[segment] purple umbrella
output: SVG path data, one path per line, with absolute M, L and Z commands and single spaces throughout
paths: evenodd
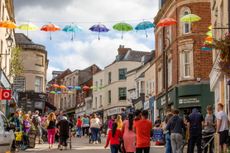
M 93 32 L 98 32 L 98 40 L 100 40 L 100 33 L 103 32 L 108 32 L 109 30 L 105 25 L 101 24 L 96 24 L 98 25 L 94 25 L 90 28 L 88 29 L 91 30 Z

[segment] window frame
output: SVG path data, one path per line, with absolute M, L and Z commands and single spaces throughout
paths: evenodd
M 192 24 L 191 23 L 187 23 L 181 22 L 181 33 L 180 31 L 181 35 L 184 35 L 192 33 Z M 181 17 L 182 17 L 188 14 L 191 14 L 191 9 L 188 7 L 184 7 L 181 9 L 180 16 Z M 188 31 L 186 31 L 186 27 L 188 26 L 188 30 L 187 28 Z
M 108 74 L 108 84 L 111 84 L 112 80 L 112 73 L 110 71 Z
M 112 95 L 111 91 L 112 90 L 108 90 L 108 104 L 110 105 L 112 101 L 112 96 L 111 93 Z
M 126 74 L 127 74 L 127 68 L 121 68 L 118 70 L 118 78 L 119 78 L 119 80 L 126 80 L 127 79 Z M 123 72 L 121 73 L 121 72 Z M 123 74 L 122 74 L 123 73 Z
M 119 101 L 122 101 L 127 100 L 127 88 L 125 87 L 119 87 L 118 90 L 118 97 Z M 121 92 L 122 91 L 124 92 Z
M 42 92 L 43 90 L 43 77 L 39 76 L 35 76 L 35 80 L 34 85 L 35 86 L 34 91 L 37 92 Z M 40 85 L 37 84 L 37 80 L 41 81 L 40 82 Z M 37 91 L 37 89 L 38 89 L 38 90 Z
M 36 54 L 36 58 L 37 59 L 35 64 L 37 66 L 43 67 L 44 66 L 44 56 L 39 54 Z M 41 63 L 40 63 L 40 60 L 41 60 Z M 40 59 L 40 58 L 42 58 Z

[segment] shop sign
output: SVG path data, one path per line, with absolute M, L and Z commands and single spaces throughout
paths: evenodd
M 1 89 L 0 92 L 0 100 L 11 100 L 12 98 L 12 91 L 10 90 Z
M 180 99 L 179 100 L 179 104 L 196 104 L 200 102 L 201 101 L 197 98 L 182 98 Z
M 162 97 L 160 103 L 161 101 L 161 106 L 165 105 L 166 101 L 165 96 Z
M 121 114 L 122 112 L 121 108 L 122 109 L 121 107 L 118 108 L 113 108 L 108 110 L 107 112 L 108 116 L 114 115 L 117 114 Z
M 150 104 L 149 101 L 145 101 L 147 102 L 144 102 L 144 110 L 146 110 L 150 108 Z
M 4 72 L 2 70 L 0 73 L 0 80 L 2 85 L 6 88 L 11 88 L 11 85 L 6 76 Z
M 142 101 L 137 102 L 135 105 L 134 104 L 136 111 L 138 109 L 142 109 L 143 107 L 143 105 Z

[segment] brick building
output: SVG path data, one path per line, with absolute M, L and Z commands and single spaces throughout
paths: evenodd
M 205 0 L 160 0 L 160 9 L 154 20 L 155 25 L 162 19 L 167 18 L 172 18 L 177 21 L 176 25 L 165 27 L 155 27 L 156 53 L 156 92 L 156 100 L 160 115 L 163 116 L 164 114 L 166 103 L 166 89 L 168 89 L 168 107 L 173 108 L 179 108 L 182 113 L 188 113 L 195 107 L 204 112 L 206 105 L 213 103 L 214 99 L 209 87 L 209 75 L 212 65 L 212 55 L 211 51 L 203 51 L 201 50 L 206 34 L 211 23 L 210 1 Z M 179 22 L 181 17 L 190 13 L 195 14 L 201 17 L 200 22 L 188 23 Z M 165 61 L 163 57 L 164 52 L 166 56 Z

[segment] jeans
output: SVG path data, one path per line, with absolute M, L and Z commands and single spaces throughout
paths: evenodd
M 50 144 L 54 144 L 55 136 L 55 128 L 51 129 L 47 129 L 48 135 L 48 143 Z
M 77 136 L 81 137 L 82 135 L 82 128 L 81 127 L 77 127 Z
M 197 146 L 197 153 L 202 153 L 201 144 L 202 134 L 196 136 L 192 136 L 190 135 L 188 147 L 189 148 L 188 153 L 194 153 L 194 149 L 196 144 Z
M 84 136 L 86 135 L 84 134 L 89 135 L 89 127 L 82 127 L 83 136 Z
M 150 151 L 150 147 L 147 147 L 143 148 L 136 148 L 136 153 L 143 153 L 144 150 L 144 153 L 149 153 Z
M 92 138 L 93 141 L 98 141 L 98 136 L 99 128 L 91 128 Z
M 166 147 L 165 153 L 172 153 L 171 142 L 171 140 L 169 132 L 168 131 L 165 135 Z
M 119 147 L 119 145 L 113 144 L 115 145 L 110 145 L 111 153 L 118 153 Z
M 182 151 L 183 139 L 182 134 L 178 133 L 171 133 L 171 140 L 172 152 L 175 153 L 182 153 Z

